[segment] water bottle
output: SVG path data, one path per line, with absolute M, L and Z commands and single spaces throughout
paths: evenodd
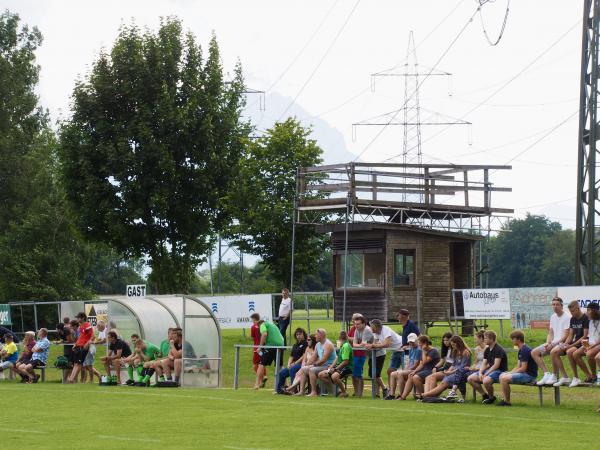
M 599 387 L 600 385 L 600 369 L 597 373 L 596 383 Z

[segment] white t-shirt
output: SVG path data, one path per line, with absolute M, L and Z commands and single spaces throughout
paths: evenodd
M 390 327 L 383 325 L 380 333 L 374 333 L 374 337 L 376 341 L 380 342 L 384 342 L 390 336 L 392 342 L 390 348 L 397 350 L 401 350 L 402 344 L 402 337 L 392 330 Z M 379 350 L 375 353 L 378 356 L 385 354 L 385 350 Z
M 106 329 L 102 331 L 98 331 L 98 333 L 97 340 L 101 340 L 106 339 Z
M 564 311 L 560 317 L 555 313 L 553 313 L 550 319 L 550 327 L 554 333 L 554 337 L 552 341 L 552 345 L 558 343 L 564 334 L 564 330 L 568 329 L 570 326 L 570 322 L 571 316 L 568 312 Z
M 282 299 L 281 303 L 279 307 L 279 317 L 288 317 L 290 314 L 292 307 L 292 299 L 290 297 Z
M 590 320 L 589 323 L 589 343 L 590 345 L 594 345 L 600 342 L 600 320 Z

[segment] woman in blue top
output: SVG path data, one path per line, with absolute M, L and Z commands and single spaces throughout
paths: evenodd
M 439 385 L 423 393 L 421 397 L 436 397 L 448 388 L 457 385 L 459 385 L 466 382 L 469 372 L 469 368 L 471 361 L 471 353 L 468 347 L 460 336 L 452 336 L 450 339 L 450 343 L 451 349 L 450 354 L 453 361 L 450 367 L 443 371 L 444 377 Z

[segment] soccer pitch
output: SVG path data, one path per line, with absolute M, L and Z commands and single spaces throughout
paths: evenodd
M 218 389 L 212 390 L 121 387 L 75 386 L 50 383 L 31 385 L 0 383 L 0 395 L 4 409 L 0 448 L 211 448 L 220 449 L 331 448 L 515 448 L 594 448 L 598 445 L 597 430 L 600 418 L 593 410 L 599 395 L 590 396 L 587 389 L 575 389 L 583 398 L 565 400 L 565 405 L 557 408 L 549 405 L 541 408 L 536 405 L 535 392 L 516 393 L 514 407 L 508 408 L 475 404 L 424 404 L 411 401 L 404 402 L 349 398 L 294 398 L 274 395 L 269 391 Z

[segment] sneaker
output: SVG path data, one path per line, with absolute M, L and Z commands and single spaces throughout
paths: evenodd
M 506 402 L 505 400 L 501 400 L 500 402 L 495 405 L 498 406 L 512 406 L 510 402 Z
M 261 388 L 265 388 L 266 385 L 268 381 L 268 378 L 266 377 L 264 377 L 261 384 Z
M 388 388 L 384 388 L 383 391 L 383 398 L 386 398 L 389 394 L 389 390 Z
M 388 395 L 384 397 L 384 400 L 394 400 L 396 397 L 393 395 Z
M 446 398 L 449 399 L 453 399 L 457 398 L 457 394 L 455 390 L 451 390 L 447 395 Z
M 136 383 L 133 380 L 129 379 L 124 383 L 129 386 L 132 386 Z
M 487 398 L 482 401 L 482 404 L 493 404 L 496 400 L 497 399 L 496 396 L 492 396 L 491 398 Z
M 570 388 L 578 386 L 580 383 L 581 385 L 581 380 L 579 378 L 575 377 L 573 377 L 570 384 L 569 385 Z
M 556 382 L 552 384 L 554 385 L 552 386 L 556 387 L 569 385 L 571 381 L 569 378 L 563 377 Z
M 553 374 L 549 372 L 545 372 L 543 377 L 536 383 L 538 386 L 542 386 L 545 385 L 548 379 L 548 378 Z
M 557 382 L 557 378 L 555 374 L 550 374 L 548 378 L 546 380 L 544 384 L 547 385 L 553 385 Z

